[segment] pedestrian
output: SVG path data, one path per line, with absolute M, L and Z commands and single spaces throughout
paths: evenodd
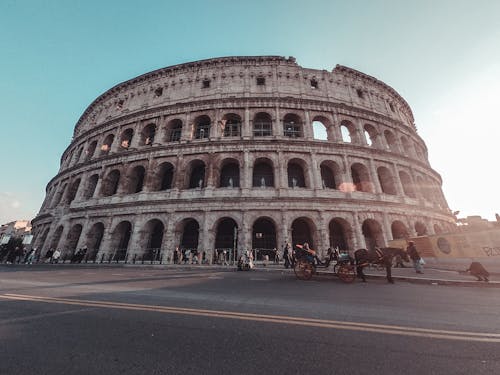
M 16 247 L 15 250 L 15 259 L 14 263 L 19 263 L 23 262 L 25 263 L 27 259 L 27 255 L 24 250 L 23 247 Z
M 480 262 L 472 262 L 468 269 L 464 271 L 466 272 L 470 272 L 471 275 L 476 277 L 478 281 L 482 281 L 489 282 L 488 276 L 489 278 L 489 273 Z
M 413 241 L 408 241 L 408 245 L 406 250 L 408 255 L 412 261 L 415 269 L 416 273 L 421 274 L 423 273 L 422 268 L 423 263 L 422 259 L 419 254 Z
M 285 268 L 289 268 L 291 264 L 291 248 L 290 243 L 287 242 L 285 245 L 283 252 L 284 264 Z
M 52 262 L 50 263 L 54 263 L 57 264 L 59 261 L 61 254 L 61 252 L 57 249 L 56 249 L 53 254 L 52 257 Z
M 279 264 L 280 259 L 279 252 L 275 247 L 274 250 L 274 262 L 275 264 Z
M 28 254 L 26 258 L 26 260 L 25 264 L 32 264 L 35 256 L 36 250 L 36 248 L 32 248 Z
M 179 250 L 177 246 L 176 249 L 174 251 L 173 258 L 173 262 L 174 264 L 178 264 L 179 260 Z
M 52 258 L 54 251 L 54 249 L 50 249 L 46 252 L 45 257 L 45 263 L 52 263 Z

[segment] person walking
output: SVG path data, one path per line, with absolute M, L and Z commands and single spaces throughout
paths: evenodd
M 422 268 L 423 270 L 422 264 L 422 260 L 419 254 L 413 241 L 408 241 L 408 245 L 406 250 L 408 255 L 412 261 L 415 269 L 416 273 L 422 274 L 423 273 Z
M 60 255 L 61 257 L 61 252 L 57 249 L 56 249 L 53 254 L 52 257 L 52 262 L 50 263 L 55 263 L 56 265 L 59 261 Z
M 286 243 L 286 244 L 283 251 L 284 265 L 284 267 L 288 269 L 290 267 L 291 263 L 290 261 L 291 257 L 291 247 L 289 243 Z

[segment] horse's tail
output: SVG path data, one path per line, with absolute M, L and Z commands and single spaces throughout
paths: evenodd
M 354 258 L 357 265 L 361 265 L 368 262 L 368 251 L 365 249 L 359 249 L 354 252 Z

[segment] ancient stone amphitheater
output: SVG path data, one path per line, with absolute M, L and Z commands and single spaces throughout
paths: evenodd
M 331 71 L 302 68 L 292 57 L 258 56 L 216 58 L 163 68 L 120 83 L 97 98 L 85 111 L 75 126 L 73 140 L 62 155 L 60 171 L 47 185 L 45 201 L 33 222 L 34 244 L 43 253 L 52 248 L 59 248 L 67 255 L 86 245 L 92 258 L 117 260 L 146 259 L 171 261 L 174 248 L 196 249 L 208 261 L 225 249 L 232 259 L 242 249 L 280 250 L 286 242 L 299 243 L 306 241 L 322 252 L 332 245 L 348 250 L 384 244 L 391 239 L 449 231 L 455 224 L 441 189 L 441 176 L 429 166 L 426 145 L 417 133 L 410 107 L 394 89 L 375 78 L 350 68 L 338 65 Z

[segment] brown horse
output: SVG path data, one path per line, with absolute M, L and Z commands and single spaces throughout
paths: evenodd
M 394 283 L 392 276 L 392 269 L 393 258 L 399 254 L 404 261 L 409 262 L 409 258 L 407 254 L 403 249 L 388 247 L 382 248 L 375 248 L 375 250 L 369 251 L 366 249 L 359 249 L 354 252 L 355 259 L 357 268 L 356 268 L 358 276 L 366 283 L 366 279 L 363 268 L 370 264 L 380 264 L 386 268 L 386 278 L 389 283 Z

